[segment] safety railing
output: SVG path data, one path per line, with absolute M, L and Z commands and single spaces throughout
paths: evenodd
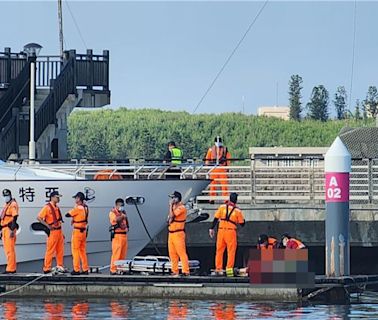
M 87 54 L 76 54 L 76 86 L 80 87 L 84 87 L 88 89 L 93 89 L 99 87 L 103 90 L 109 90 L 109 50 L 104 50 L 102 55 L 94 55 L 92 50 L 87 50 Z
M 44 87 L 50 88 L 51 84 L 50 81 L 56 79 L 60 73 L 62 68 L 63 63 L 60 56 L 38 56 L 36 63 L 36 87 L 39 88 L 46 88 Z
M 50 81 L 51 85 L 51 89 L 49 94 L 43 102 L 36 113 L 35 118 L 35 138 L 38 139 L 49 124 L 56 124 L 56 113 L 63 103 L 69 94 L 74 94 L 76 90 L 74 79 L 74 62 L 75 57 L 71 57 L 65 64 L 62 70 L 56 79 Z
M 4 88 L 4 89 L 8 88 L 12 80 L 17 78 L 22 71 L 24 67 L 27 63 L 26 55 L 22 53 L 12 53 L 10 48 L 4 48 L 4 52 L 0 52 L 0 88 Z
M 0 156 L 2 159 L 6 159 L 10 153 L 17 153 L 19 142 L 17 138 L 17 123 L 13 111 L 14 108 L 22 106 L 25 99 L 28 99 L 30 92 L 29 86 L 30 80 L 29 74 L 30 70 L 30 64 L 28 63 L 24 65 L 22 70 L 15 79 L 11 80 L 10 85 L 4 95 L 0 99 L 0 139 L 1 143 L 0 148 Z
M 70 174 L 78 178 L 93 179 L 97 175 L 101 175 L 103 179 L 146 180 L 153 179 L 214 179 L 215 190 L 211 191 L 208 186 L 196 199 L 200 202 L 206 202 L 210 200 L 226 200 L 228 196 L 222 195 L 222 186 L 226 186 L 229 192 L 237 192 L 239 196 L 239 201 L 243 203 L 256 204 L 289 204 L 304 203 L 318 205 L 324 203 L 324 169 L 323 160 L 316 159 L 316 162 L 310 159 L 305 165 L 285 166 L 266 165 L 258 164 L 252 160 L 246 160 L 240 165 L 229 166 L 220 173 L 216 171 L 217 167 L 207 166 L 200 162 L 196 163 L 188 163 L 173 167 L 167 164 L 155 163 L 132 163 L 128 164 L 106 163 L 83 163 L 76 161 L 70 164 L 43 164 L 39 168 Z M 352 161 L 352 171 L 350 177 L 350 201 L 355 204 L 361 204 L 378 203 L 378 159 L 357 159 Z

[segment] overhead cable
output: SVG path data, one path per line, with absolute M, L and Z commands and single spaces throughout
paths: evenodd
M 266 0 L 256 15 L 251 22 L 241 38 L 236 45 L 229 56 L 228 56 L 226 60 L 204 93 L 197 104 L 192 113 L 195 113 L 202 103 L 214 85 L 217 80 L 220 76 L 228 64 L 231 59 L 238 49 L 250 31 L 265 8 L 269 1 L 270 0 Z

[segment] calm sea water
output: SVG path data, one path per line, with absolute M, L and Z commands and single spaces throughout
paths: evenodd
M 99 299 L 73 300 L 63 299 L 14 299 L 0 300 L 0 310 L 1 319 L 11 320 L 16 319 L 126 319 L 205 319 L 229 320 L 234 319 L 356 319 L 365 318 L 378 319 L 378 304 L 371 303 L 355 304 L 344 306 L 320 305 L 301 307 L 295 304 L 273 303 L 261 303 L 221 301 L 212 301 L 154 300 Z

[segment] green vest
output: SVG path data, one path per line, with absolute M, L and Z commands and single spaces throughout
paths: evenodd
M 171 154 L 171 163 L 174 164 L 181 164 L 182 162 L 183 154 L 180 148 L 174 147 L 174 148 L 170 150 Z

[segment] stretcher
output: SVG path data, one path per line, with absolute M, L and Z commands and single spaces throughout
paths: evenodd
M 171 263 L 169 257 L 165 256 L 136 256 L 131 260 L 119 260 L 114 263 L 117 269 L 117 273 L 121 274 L 130 273 L 138 273 L 146 275 L 161 274 L 171 274 Z M 189 260 L 189 268 L 192 275 L 199 271 L 200 267 L 200 262 L 197 260 Z M 183 269 L 182 268 L 181 262 L 179 262 L 179 270 Z

